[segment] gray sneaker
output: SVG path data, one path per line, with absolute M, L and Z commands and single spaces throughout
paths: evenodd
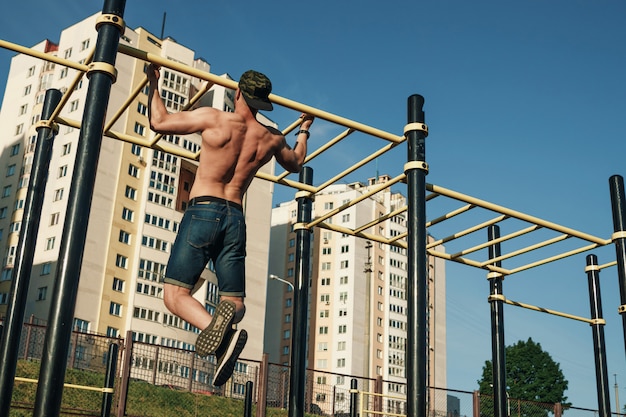
M 232 329 L 233 320 L 235 315 L 235 304 L 231 301 L 226 300 L 219 303 L 216 309 L 211 322 L 198 336 L 195 347 L 198 355 L 203 357 L 214 353 L 223 342 L 224 338 L 228 331 Z

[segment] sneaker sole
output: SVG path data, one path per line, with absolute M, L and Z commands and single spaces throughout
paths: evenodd
M 221 301 L 216 309 L 212 320 L 208 327 L 201 332 L 196 341 L 196 351 L 199 356 L 203 357 L 215 353 L 216 350 L 222 342 L 227 331 L 232 325 L 235 313 L 235 304 L 230 301 Z
M 223 359 L 220 364 L 219 364 L 215 374 L 213 385 L 218 387 L 226 383 L 226 382 L 232 375 L 238 358 L 246 344 L 248 336 L 246 330 L 243 329 L 235 335 L 231 341 Z

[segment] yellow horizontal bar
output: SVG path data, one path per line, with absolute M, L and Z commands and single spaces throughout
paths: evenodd
M 402 174 L 384 183 L 380 183 L 373 187 L 368 191 L 358 197 L 339 207 L 327 213 L 313 221 L 309 223 L 309 227 L 315 226 L 317 224 L 362 201 L 368 198 L 382 190 L 386 188 L 390 187 L 400 181 L 404 178 L 404 174 Z
M 71 384 L 66 383 L 62 385 L 66 388 L 70 388 L 106 393 L 114 393 L 114 388 L 97 387 L 93 387 Z M 19 377 L 15 377 L 14 380 L 20 382 L 24 382 L 38 384 L 39 381 L 35 379 Z
M 429 248 L 437 246 L 467 235 L 475 232 L 497 223 L 508 218 L 508 216 L 502 215 L 495 218 L 474 226 L 465 230 L 461 231 L 438 240 L 431 243 L 426 246 Z
M 479 206 L 483 208 L 504 214 L 510 217 L 516 218 L 527 222 L 536 224 L 549 229 L 566 234 L 604 246 L 612 242 L 610 239 L 603 239 L 583 232 L 541 219 L 537 217 L 528 215 L 518 211 L 509 209 L 505 207 L 487 202 L 461 193 L 438 186 L 430 184 L 426 184 L 428 190 L 461 201 Z
M 566 235 L 560 235 L 550 239 L 520 249 L 512 252 L 507 253 L 492 259 L 490 259 L 484 262 L 485 264 L 498 262 L 503 260 L 512 258 L 519 255 L 524 254 L 543 247 L 546 247 L 559 242 L 567 239 L 572 236 Z
M 613 261 L 602 265 L 599 265 L 599 269 L 604 269 L 610 267 L 615 266 L 617 265 L 617 261 Z
M 586 252 L 592 249 L 596 248 L 601 245 L 591 244 L 586 246 L 551 257 L 532 263 L 512 269 L 511 274 L 517 273 L 526 270 L 542 265 L 571 256 L 581 253 Z
M 426 227 L 430 227 L 437 224 L 461 214 L 469 211 L 475 207 L 477 207 L 471 204 L 466 205 L 443 215 L 426 223 Z
M 0 39 L 0 47 L 3 48 L 12 50 L 19 53 L 41 59 L 46 61 L 51 62 L 57 63 L 63 66 L 72 68 L 82 72 L 87 72 L 89 68 L 87 64 L 80 64 L 76 62 L 60 58 L 51 54 L 35 50 L 36 49 L 29 48 Z
M 460 257 L 454 258 L 449 254 L 433 250 L 434 249 L 428 249 L 428 253 L 433 256 L 446 260 L 448 260 L 467 265 L 476 267 L 482 269 L 488 270 L 494 272 L 498 272 L 504 275 L 510 275 L 510 271 L 504 268 L 493 265 L 485 265 L 481 262 L 476 261 L 466 258 Z
M 272 102 L 285 107 L 315 116 L 317 118 L 323 119 L 365 133 L 396 143 L 400 143 L 406 140 L 404 136 L 395 135 L 330 113 L 278 96 L 274 94 L 270 94 L 269 98 Z M 149 53 L 126 45 L 120 44 L 118 50 L 120 53 L 176 70 L 195 77 L 206 80 L 233 90 L 237 88 L 237 82 L 173 61 L 155 54 Z
M 560 312 L 532 305 L 510 300 L 506 299 L 503 301 L 508 304 L 517 306 L 525 308 L 532 310 L 554 315 L 558 316 L 572 319 L 584 322 L 591 324 L 595 324 L 594 320 L 582 317 Z

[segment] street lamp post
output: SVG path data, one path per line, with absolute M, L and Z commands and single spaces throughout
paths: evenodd
M 294 285 L 290 282 L 281 278 L 274 274 L 270 274 L 269 277 L 271 279 L 279 281 L 287 285 L 291 288 L 291 291 L 294 291 Z

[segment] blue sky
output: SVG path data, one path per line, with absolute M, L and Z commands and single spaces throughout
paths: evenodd
M 565 0 L 515 2 L 447 0 L 432 2 L 394 0 L 386 3 L 370 1 L 265 2 L 239 1 L 186 2 L 128 0 L 124 19 L 129 27 L 142 26 L 158 35 L 166 11 L 165 34 L 196 51 L 211 64 L 213 73 L 228 73 L 235 78 L 251 67 L 270 75 L 278 95 L 400 135 L 406 121 L 406 97 L 417 92 L 425 97 L 426 121 L 430 128 L 426 151 L 430 172 L 426 181 L 605 238 L 612 234 L 608 179 L 613 174 L 624 175 L 626 95 L 626 3 L 620 0 L 593 1 Z M 485 273 L 466 266 L 447 263 L 448 327 L 448 387 L 460 390 L 475 390 L 485 360 L 490 358 L 489 288 Z M 575 406 L 597 408 L 591 331 L 588 325 L 519 308 L 505 306 L 506 344 L 531 337 L 558 361 L 569 383 L 568 398 Z M 584 254 L 509 277 L 504 281 L 504 294 L 511 299 L 586 317 L 589 312 Z M 0 38 L 29 47 L 46 38 L 57 41 L 60 30 L 102 9 L 102 2 L 69 0 L 59 7 L 57 2 L 26 0 L 12 3 L 12 12 L 0 16 Z M 626 398 L 626 371 L 616 272 L 614 267 L 601 273 L 607 352 L 611 387 L 616 373 L 622 399 Z M 313 163 L 317 184 L 383 145 L 377 141 L 357 135 Z M 378 173 L 400 174 L 405 152 L 402 146 L 343 181 L 365 180 Z M 315 149 L 339 130 L 321 121 L 315 123 L 309 145 Z M 0 89 L 4 89 L 11 51 L 0 50 Z M 298 115 L 278 108 L 271 116 L 282 128 Z M 602 264 L 615 259 L 612 247 L 595 250 Z M 293 198 L 293 192 L 279 185 L 276 195 L 281 199 Z M 442 226 L 430 232 L 441 237 L 453 231 L 454 226 Z M 428 218 L 438 217 L 437 205 L 428 206 Z M 503 225 L 503 234 L 512 232 Z

